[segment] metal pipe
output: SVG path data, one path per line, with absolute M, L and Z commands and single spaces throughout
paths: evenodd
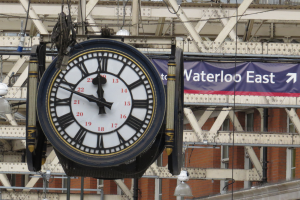
M 238 107 L 238 106 L 243 107 L 248 107 L 265 108 L 300 108 L 300 105 L 288 105 L 280 104 L 282 105 L 276 104 L 240 104 L 236 103 L 235 106 Z M 231 107 L 235 104 L 231 103 L 201 103 L 185 102 L 184 105 L 187 106 L 216 106 Z
M 0 186 L 0 189 L 18 189 L 33 190 L 44 190 L 44 188 L 38 187 L 17 187 L 13 186 L 9 187 L 4 186 Z M 50 191 L 51 190 L 61 190 L 66 191 L 69 189 L 65 188 L 47 188 L 49 187 L 45 188 Z M 84 189 L 84 191 L 90 191 L 97 192 L 101 192 L 101 189 Z M 69 190 L 74 191 L 81 191 L 81 188 L 72 188 Z
M 81 189 L 80 200 L 84 200 L 84 177 L 81 177 Z
M 67 198 L 65 199 L 70 200 L 70 178 L 68 175 L 67 182 Z
M 267 162 L 268 164 L 267 157 L 267 147 L 263 147 L 263 174 L 262 181 L 263 183 L 267 183 Z M 264 115 L 263 116 L 263 128 L 266 133 L 268 130 L 268 110 L 269 109 L 265 108 L 263 110 Z
M 138 200 L 138 189 L 139 191 L 138 186 L 138 178 L 134 178 L 134 189 L 133 198 L 134 200 Z
M 101 194 L 100 200 L 104 200 L 104 193 L 102 188 L 100 189 L 101 191 L 100 190 Z

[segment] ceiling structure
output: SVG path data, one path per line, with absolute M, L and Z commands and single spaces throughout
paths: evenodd
M 204 57 L 208 56 L 220 58 L 220 56 L 233 56 L 236 52 L 240 58 L 258 58 L 256 57 L 295 59 L 300 55 L 300 2 L 284 0 L 279 1 L 249 0 L 239 1 L 238 6 L 232 1 L 206 1 L 202 0 L 194 1 L 184 1 L 179 8 L 176 0 L 162 1 L 106 1 L 90 0 L 86 2 L 84 19 L 86 19 L 87 35 L 101 35 L 101 28 L 112 28 L 115 33 L 123 27 L 129 31 L 132 37 L 125 41 L 131 44 L 143 44 L 142 51 L 153 54 L 170 54 L 170 44 L 174 43 L 183 49 L 186 56 Z M 251 146 L 278 146 L 291 147 L 300 146 L 300 136 L 286 133 L 277 133 L 271 140 L 263 133 L 255 133 L 245 134 L 230 107 L 233 106 L 233 96 L 227 95 L 201 95 L 185 94 L 185 104 L 191 107 L 185 109 L 186 121 L 192 125 L 192 131 L 184 131 L 184 142 L 188 145 L 189 143 L 220 145 L 232 143 L 229 132 L 219 132 L 220 127 L 227 116 L 235 122 L 237 131 L 241 132 L 237 138 L 236 145 L 245 146 L 253 164 L 253 169 L 237 171 L 235 180 L 243 180 L 260 181 L 262 177 L 262 167 Z M 25 148 L 25 127 L 26 105 L 17 103 L 26 101 L 27 87 L 26 89 L 27 71 L 29 57 L 25 55 L 21 57 L 17 55 L 2 55 L 0 62 L 3 67 L 3 82 L 9 84 L 9 91 L 6 97 L 13 106 L 13 114 L 0 115 L 0 150 L 0 180 L 5 187 L 11 186 L 5 173 L 10 174 L 29 174 L 27 165 L 22 158 Z M 30 19 L 27 26 L 25 44 L 25 50 L 42 41 L 48 41 L 62 7 L 61 0 L 32 0 L 29 15 Z M 0 0 L 0 52 L 15 51 L 19 45 L 22 22 L 24 28 L 28 0 Z M 239 96 L 235 102 L 240 109 L 259 107 L 289 107 L 293 109 L 285 109 L 299 131 L 300 120 L 295 113 L 294 107 L 300 107 L 300 98 L 294 97 L 283 98 L 279 97 L 271 97 Z M 206 169 L 190 168 L 191 179 L 215 179 L 221 176 L 225 178 L 231 178 L 231 169 Z M 54 174 L 60 175 L 65 174 L 50 146 L 47 160 L 43 167 L 42 171 L 50 170 Z M 164 168 L 158 167 L 154 164 L 145 172 L 145 177 L 154 178 L 175 178 Z M 210 131 L 202 131 L 201 127 L 213 112 L 210 107 L 222 107 L 225 111 L 217 113 L 217 119 Z M 78 1 L 71 1 L 70 11 L 75 22 L 82 21 L 78 16 Z M 117 182 L 127 197 L 131 198 L 132 194 L 121 182 Z M 39 178 L 31 178 L 25 187 L 33 187 Z M 195 106 L 202 106 L 207 109 L 200 113 L 196 111 Z M 17 198 L 16 193 L 8 189 L 11 198 Z M 78 42 L 86 40 L 86 36 L 78 36 Z M 53 56 L 47 56 L 46 61 L 48 65 L 52 60 Z M 70 12 L 66 3 L 63 7 L 65 13 Z

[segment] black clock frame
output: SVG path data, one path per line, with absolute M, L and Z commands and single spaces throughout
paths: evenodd
M 99 167 L 106 167 L 118 165 L 136 157 L 151 146 L 156 136 L 159 131 L 163 121 L 165 112 L 165 95 L 163 85 L 159 75 L 156 69 L 147 57 L 136 49 L 123 43 L 117 41 L 102 39 L 97 40 L 87 41 L 74 47 L 73 51 L 71 53 L 71 58 L 83 52 L 81 50 L 87 51 L 96 50 L 100 48 L 112 49 L 128 56 L 142 67 L 143 67 L 149 78 L 149 82 L 152 81 L 153 91 L 153 98 L 155 98 L 156 108 L 152 118 L 153 122 L 151 127 L 149 129 L 135 145 L 135 146 L 123 152 L 112 155 L 98 157 L 93 155 L 89 155 L 78 151 L 75 151 L 67 145 L 64 142 L 58 135 L 54 127 L 52 127 L 49 117 L 49 112 L 47 102 L 49 86 L 57 72 L 55 67 L 56 59 L 52 62 L 42 77 L 38 90 L 37 106 L 38 110 L 38 116 L 44 132 L 49 140 L 57 151 L 64 155 L 71 160 L 77 163 L 88 166 Z

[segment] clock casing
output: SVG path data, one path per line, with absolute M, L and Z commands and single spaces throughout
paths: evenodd
M 163 121 L 165 112 L 165 95 L 163 85 L 157 70 L 146 56 L 133 47 L 118 41 L 103 39 L 83 42 L 73 48 L 66 72 L 55 68 L 55 59 L 50 65 L 43 75 L 39 85 L 37 103 L 38 117 L 45 135 L 57 151 L 67 158 L 75 162 L 86 166 L 103 167 L 116 166 L 134 159 L 143 152 L 150 148 L 154 141 Z

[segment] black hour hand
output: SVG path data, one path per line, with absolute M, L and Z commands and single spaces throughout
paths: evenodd
M 98 85 L 98 91 L 97 89 L 98 98 L 99 100 L 103 101 L 107 102 L 106 101 L 103 97 L 104 95 L 104 91 L 102 87 L 102 84 L 105 84 L 107 82 L 106 78 L 101 76 L 99 72 L 97 77 L 93 79 L 92 83 L 95 85 Z M 97 104 L 99 108 L 99 114 L 106 114 L 104 106 L 101 104 Z

